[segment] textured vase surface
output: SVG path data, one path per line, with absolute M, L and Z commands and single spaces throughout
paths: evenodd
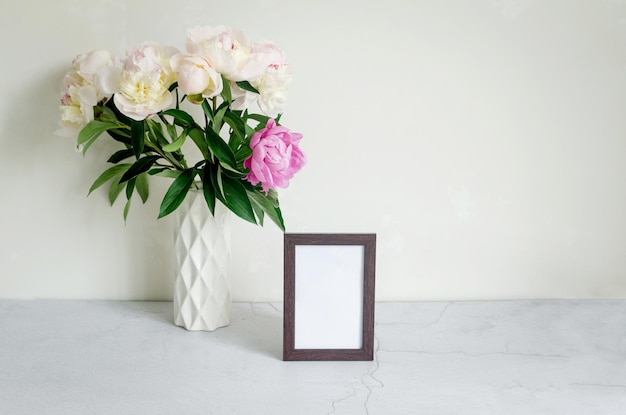
M 214 217 L 209 211 L 201 191 L 190 191 L 180 207 L 176 210 L 175 245 L 177 274 L 175 280 L 173 306 L 175 324 L 190 330 L 199 330 L 212 331 L 220 327 L 226 326 L 230 323 L 231 303 L 231 290 L 229 272 L 231 254 L 230 245 L 230 212 L 218 201 Z

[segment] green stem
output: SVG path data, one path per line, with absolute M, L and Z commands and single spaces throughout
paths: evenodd
M 156 152 L 168 161 L 177 169 L 182 171 L 188 168 L 187 164 L 182 153 L 178 152 L 183 157 L 180 163 L 173 158 L 169 156 L 159 147 L 148 141 L 147 140 L 146 145 L 147 145 Z M 168 131 L 167 126 L 170 125 L 167 121 L 164 115 L 158 112 L 158 115 L 161 121 L 166 127 L 166 132 Z M 175 140 L 175 137 L 171 137 L 169 138 Z M 176 90 L 177 95 L 179 90 Z
M 202 160 L 195 164 L 193 168 L 199 170 L 201 174 L 200 167 L 202 167 L 205 163 L 206 165 L 206 160 Z M 200 186 L 194 180 L 193 185 L 197 190 L 200 190 Z
M 158 154 L 170 163 L 172 167 L 182 171 L 187 169 L 187 166 L 185 160 L 181 160 L 181 163 L 178 162 L 173 158 L 149 141 L 145 141 L 145 145 L 149 147 L 150 149 Z
M 205 128 L 209 128 L 209 120 L 207 115 L 205 111 L 203 111 L 204 118 L 205 122 Z

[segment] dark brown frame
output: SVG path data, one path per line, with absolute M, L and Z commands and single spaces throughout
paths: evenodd
M 373 360 L 374 326 L 376 234 L 284 234 L 284 322 L 283 345 L 283 360 L 288 361 L 306 360 L 327 361 L 356 361 Z M 295 267 L 296 258 L 295 249 L 297 245 L 364 245 L 363 284 L 362 347 L 358 349 L 295 349 L 295 286 L 296 282 Z

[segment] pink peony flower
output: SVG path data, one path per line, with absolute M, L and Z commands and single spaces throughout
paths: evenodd
M 244 167 L 251 170 L 245 178 L 253 185 L 261 183 L 263 191 L 267 194 L 269 190 L 279 187 L 286 188 L 290 179 L 305 165 L 306 157 L 298 146 L 302 134 L 290 132 L 286 127 L 276 125 L 276 121 L 270 118 L 264 128 L 253 134 L 250 143 L 253 153 L 249 158 L 244 161 Z

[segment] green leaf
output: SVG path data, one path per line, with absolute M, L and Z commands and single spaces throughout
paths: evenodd
M 120 182 L 124 182 L 129 180 L 137 176 L 142 173 L 147 172 L 151 167 L 161 156 L 157 155 L 151 155 L 139 159 L 133 164 L 128 169 L 121 177 Z
M 102 111 L 102 115 L 98 118 L 103 121 L 110 121 L 117 122 L 117 118 L 115 114 L 111 108 L 105 106 L 101 106 L 103 107 L 100 107 Z
M 268 193 L 265 196 L 272 204 L 274 207 L 278 207 L 279 205 L 278 197 L 278 193 L 277 191 L 273 189 L 269 189 Z
M 247 189 L 248 196 L 252 202 L 257 204 L 270 218 L 284 233 L 285 227 L 281 212 L 279 207 L 277 201 L 272 201 L 259 191 L 255 189 Z
M 215 198 L 219 200 L 234 213 L 243 219 L 255 224 L 257 223 L 252 206 L 242 182 L 238 179 L 234 179 L 222 174 L 222 169 L 218 166 L 207 164 L 204 169 L 203 184 L 206 183 L 205 189 L 208 187 L 211 191 L 210 199 Z M 215 202 L 207 200 L 207 204 Z M 207 196 L 205 192 L 205 200 Z
M 265 214 L 262 208 L 256 203 L 252 202 L 252 207 L 257 217 L 258 225 L 263 226 L 264 224 L 264 218 Z
M 235 151 L 243 141 L 246 134 L 245 123 L 241 118 L 231 111 L 229 111 L 224 115 L 224 120 L 229 126 L 232 130 L 231 138 L 228 143 L 232 150 Z
M 228 107 L 225 102 L 216 113 L 213 122 L 213 128 L 212 128 L 215 133 L 219 134 L 220 131 L 223 125 L 223 121 L 224 115 L 228 109 Z
M 117 122 L 94 120 L 84 126 L 79 133 L 77 140 L 77 144 L 83 146 L 83 155 L 94 141 L 103 133 L 111 129 L 117 128 L 121 125 Z
M 177 131 L 175 125 L 171 124 L 167 124 L 166 127 L 168 134 L 173 141 L 178 135 L 177 136 Z M 166 142 L 168 142 L 167 139 Z
M 123 213 L 124 221 L 126 222 L 130 207 L 131 203 L 131 199 L 129 198 L 126 203 L 124 209 Z
M 255 215 L 247 193 L 241 181 L 236 179 L 231 178 L 225 175 L 221 175 L 223 191 L 223 194 L 226 206 L 234 213 L 241 218 L 254 224 L 257 224 Z
M 191 127 L 186 127 L 179 137 L 173 142 L 162 147 L 163 150 L 167 152 L 174 152 L 180 149 L 184 143 L 186 138 L 189 133 L 191 129 Z
M 207 164 L 205 167 L 205 171 L 204 180 L 207 176 L 206 171 L 210 168 L 208 176 L 212 187 L 213 188 L 215 197 L 219 200 L 225 205 L 226 205 L 223 195 L 223 191 L 220 174 L 221 174 L 221 170 L 218 165 L 211 165 Z
M 216 189 L 217 193 L 216 196 L 225 204 L 227 203 L 226 202 L 223 195 L 224 195 L 223 183 L 222 178 L 222 170 L 219 165 L 218 165 L 216 169 L 215 180 L 214 185 Z
M 176 124 L 185 127 L 196 124 L 192 116 L 186 112 L 182 110 L 176 109 L 169 109 L 162 112 L 163 115 L 168 115 L 173 117 Z
M 130 135 L 130 131 L 128 129 L 116 128 L 115 129 L 111 129 L 107 130 L 107 132 L 113 139 L 122 143 L 126 145 L 131 145 Z
M 84 126 L 79 133 L 77 141 L 77 144 L 82 144 L 87 142 L 99 136 L 107 130 L 119 127 L 119 123 L 110 121 L 93 120 Z
M 134 177 L 126 182 L 126 195 L 127 199 L 130 199 L 131 198 L 135 188 L 136 178 L 137 177 Z
M 107 161 L 107 162 L 116 164 L 121 161 L 133 156 L 135 152 L 131 149 L 123 149 L 125 150 L 120 150 L 114 153 Z
M 111 167 L 104 171 L 94 182 L 90 188 L 88 194 L 89 194 L 102 185 L 117 176 L 121 176 L 125 172 L 127 171 L 131 164 L 120 164 Z
M 202 129 L 197 127 L 189 131 L 189 135 L 203 155 L 204 159 L 209 159 L 209 150 L 206 139 L 205 135 Z
M 158 168 L 152 169 L 147 172 L 150 175 L 154 175 L 162 177 L 173 178 L 177 178 L 180 174 L 180 170 L 174 170 L 168 167 L 161 167 L 163 168 Z
M 161 124 L 153 120 L 146 120 L 148 128 L 148 135 L 152 142 L 159 147 L 169 144 L 169 141 L 165 137 L 163 133 L 162 126 Z M 167 128 L 172 127 L 175 132 L 174 126 L 167 124 Z
M 178 150 L 182 147 L 185 142 L 186 137 L 187 139 L 187 135 L 184 130 L 183 133 L 173 142 L 164 146 L 163 147 L 163 151 L 168 151 L 166 152 L 171 153 Z
M 259 122 L 259 126 L 256 128 L 264 128 L 268 121 L 271 117 L 259 114 L 250 114 L 249 113 L 248 118 L 255 120 Z
M 250 157 L 252 155 L 253 151 L 249 146 L 243 146 L 236 152 L 235 156 L 237 161 L 243 161 Z
M 225 166 L 222 162 L 218 165 L 222 168 L 224 174 L 231 178 L 235 179 L 240 180 L 246 177 L 247 173 L 242 172 L 242 171 Z
M 178 208 L 186 196 L 197 172 L 195 169 L 187 169 L 180 174 L 172 183 L 168 189 L 162 201 L 158 218 L 166 216 Z
M 135 185 L 138 192 L 143 203 L 145 204 L 149 196 L 149 185 L 147 175 L 148 174 L 144 173 L 137 176 L 136 184 Z
M 203 171 L 202 181 L 203 187 L 203 191 L 204 197 L 210 212 L 213 216 L 215 212 L 216 201 L 216 197 L 215 190 L 212 183 L 211 176 L 213 171 L 213 167 L 207 163 Z
M 131 123 L 131 143 L 134 154 L 137 159 L 139 159 L 144 150 L 145 140 L 145 130 L 144 121 L 137 121 L 133 120 Z
M 259 91 L 255 88 L 247 81 L 243 80 L 245 81 L 240 81 L 236 82 L 237 86 L 244 90 L 258 94 L 259 94 Z
M 230 81 L 228 80 L 222 75 L 223 87 L 221 94 L 222 97 L 225 102 L 230 103 L 231 103 L 232 99 L 232 97 L 230 85 Z
M 116 177 L 111 183 L 108 194 L 110 204 L 113 205 L 115 201 L 123 189 L 125 188 L 126 184 L 124 183 L 120 183 L 120 178 L 122 177 Z
M 206 99 L 204 99 L 201 105 L 202 108 L 207 117 L 211 120 L 215 119 L 214 118 L 214 114 L 212 109 L 209 103 Z
M 246 131 L 246 135 L 247 137 L 251 137 L 257 130 L 253 129 L 252 127 L 247 124 L 245 126 Z M 261 125 L 260 123 L 259 126 Z
M 222 162 L 226 164 L 232 168 L 236 168 L 236 160 L 234 155 L 232 151 L 228 145 L 224 141 L 220 136 L 211 129 L 207 128 L 206 131 L 207 144 L 212 153 Z

